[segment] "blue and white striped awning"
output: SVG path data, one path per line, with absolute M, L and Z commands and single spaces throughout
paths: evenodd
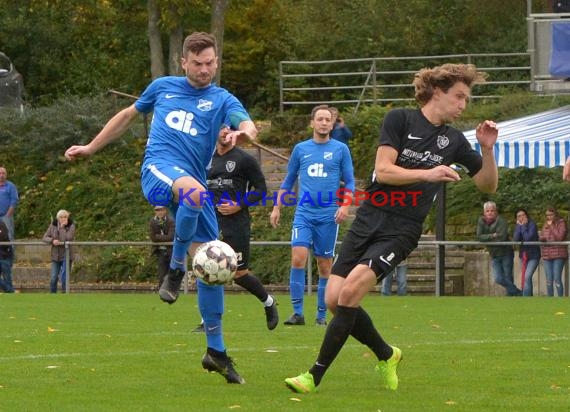
M 565 160 L 570 154 L 570 105 L 560 108 L 508 121 L 498 122 L 499 136 L 494 148 L 495 156 L 499 167 L 513 168 L 520 167 L 534 168 L 539 166 L 552 167 L 564 165 Z M 475 130 L 464 132 L 466 137 L 473 147 L 480 152 L 481 148 L 475 137 Z

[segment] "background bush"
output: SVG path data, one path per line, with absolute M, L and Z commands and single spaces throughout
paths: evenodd
M 140 190 L 140 167 L 146 140 L 145 121 L 142 116 L 125 136 L 104 149 L 94 157 L 73 162 L 65 161 L 63 154 L 68 146 L 89 142 L 117 110 L 129 104 L 128 100 L 102 95 L 92 98 L 64 98 L 50 106 L 29 109 L 22 115 L 9 111 L 0 111 L 0 163 L 7 168 L 9 177 L 19 188 L 21 198 L 16 215 L 16 234 L 19 239 L 40 239 L 59 208 L 69 210 L 77 225 L 77 240 L 141 241 L 148 240 L 148 221 L 153 213 Z M 491 199 L 497 202 L 502 213 L 511 220 L 516 207 L 525 206 L 540 225 L 547 205 L 555 205 L 565 214 L 569 213 L 570 185 L 561 181 L 561 168 L 520 169 L 500 169 L 500 188 L 495 195 L 483 195 L 475 189 L 471 179 L 448 185 L 447 206 L 447 238 L 451 240 L 472 239 L 475 225 L 484 201 Z M 155 264 L 149 259 L 150 247 L 119 247 L 99 248 L 89 247 L 82 255 L 82 261 L 77 263 L 75 271 L 89 281 L 140 281 L 154 279 Z M 357 177 L 364 182 L 368 181 L 373 166 L 380 124 L 384 115 L 392 107 L 366 106 L 358 114 L 342 113 L 355 135 L 351 145 Z M 570 103 L 570 98 L 546 99 L 523 94 L 505 97 L 500 100 L 473 103 L 457 126 L 464 130 L 474 127 L 482 118 L 505 120 Z M 266 283 L 281 283 L 289 277 L 290 247 L 253 247 L 252 252 L 252 269 Z M 263 133 L 262 142 L 275 147 L 290 147 L 308 136 L 308 116 L 280 117 L 272 121 L 272 127 Z M 281 227 L 274 229 L 269 224 L 270 207 L 252 207 L 252 239 L 289 241 L 293 208 L 283 208 Z M 433 209 L 425 224 L 425 233 L 433 232 L 435 219 Z M 341 226 L 339 240 L 348 227 L 347 223 Z

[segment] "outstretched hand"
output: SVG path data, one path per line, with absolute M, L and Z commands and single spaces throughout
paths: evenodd
M 498 137 L 498 129 L 496 124 L 494 121 L 486 120 L 476 127 L 476 133 L 475 133 L 477 140 L 483 148 L 492 148 L 496 142 Z
M 460 176 L 455 170 L 448 166 L 444 165 L 440 165 L 434 168 L 425 170 L 425 180 L 429 182 L 454 182 L 462 180 Z
M 231 142 L 231 145 L 234 146 L 239 142 L 244 142 L 250 140 L 251 140 L 251 138 L 246 132 L 241 130 L 236 130 L 238 131 L 229 131 L 225 136 L 226 142 Z
M 78 146 L 80 145 L 75 145 L 70 147 L 66 150 L 66 151 L 64 155 L 67 160 L 71 161 L 81 157 L 87 157 L 91 155 L 92 153 L 88 145 Z

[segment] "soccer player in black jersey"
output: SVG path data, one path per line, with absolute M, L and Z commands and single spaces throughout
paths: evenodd
M 267 328 L 272 331 L 277 325 L 279 320 L 276 300 L 273 296 L 269 295 L 259 280 L 249 272 L 250 244 L 250 216 L 248 206 L 253 205 L 260 201 L 267 190 L 265 179 L 260 167 L 255 158 L 243 150 L 225 141 L 226 135 L 232 131 L 226 127 L 221 130 L 208 174 L 207 185 L 216 209 L 216 215 L 220 231 L 220 239 L 230 245 L 236 253 L 238 258 L 238 269 L 234 278 L 234 282 L 248 291 L 259 299 L 264 304 Z
M 359 303 L 371 288 L 397 266 L 416 246 L 422 232 L 422 224 L 442 183 L 460 181 L 460 174 L 449 166 L 456 164 L 472 177 L 477 188 L 486 193 L 495 193 L 498 183 L 498 172 L 492 148 L 497 139 L 498 129 L 493 121 L 486 120 L 476 127 L 476 137 L 481 146 L 481 154 L 474 150 L 461 132 L 447 124 L 457 119 L 466 108 L 472 85 L 485 80 L 486 74 L 477 71 L 474 65 L 445 64 L 437 67 L 422 69 L 414 76 L 415 97 L 421 109 L 394 109 L 385 116 L 381 130 L 372 183 L 367 189 L 369 199 L 363 202 L 349 231 L 344 238 L 338 258 L 333 267 L 326 291 L 326 303 L 334 315 L 327 329 L 316 361 L 309 371 L 298 376 L 285 379 L 286 385 L 295 392 L 306 393 L 315 391 L 326 372 L 350 335 L 371 349 L 378 359 L 376 370 L 383 386 L 393 391 L 398 387 L 397 367 L 402 357 L 402 350 L 386 343 L 375 328 L 371 319 Z

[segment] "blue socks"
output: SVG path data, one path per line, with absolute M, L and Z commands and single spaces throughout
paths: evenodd
M 291 300 L 295 314 L 299 315 L 303 315 L 303 305 L 305 282 L 305 268 L 291 268 L 290 273 L 290 290 Z
M 196 232 L 198 218 L 202 210 L 202 207 L 191 207 L 187 205 L 183 205 L 178 208 L 176 215 L 176 232 L 173 244 L 173 251 L 170 266 L 171 268 L 176 269 L 185 270 L 184 263 L 188 249 Z
M 207 343 L 207 347 L 222 352 L 226 351 L 222 331 L 222 315 L 224 311 L 224 289 L 223 285 L 208 285 L 201 281 L 197 281 L 198 306 L 203 320 Z
M 317 319 L 322 319 L 322 320 L 326 319 L 326 312 L 327 310 L 325 300 L 325 291 L 328 280 L 328 278 L 319 278 L 318 284 L 317 295 Z

